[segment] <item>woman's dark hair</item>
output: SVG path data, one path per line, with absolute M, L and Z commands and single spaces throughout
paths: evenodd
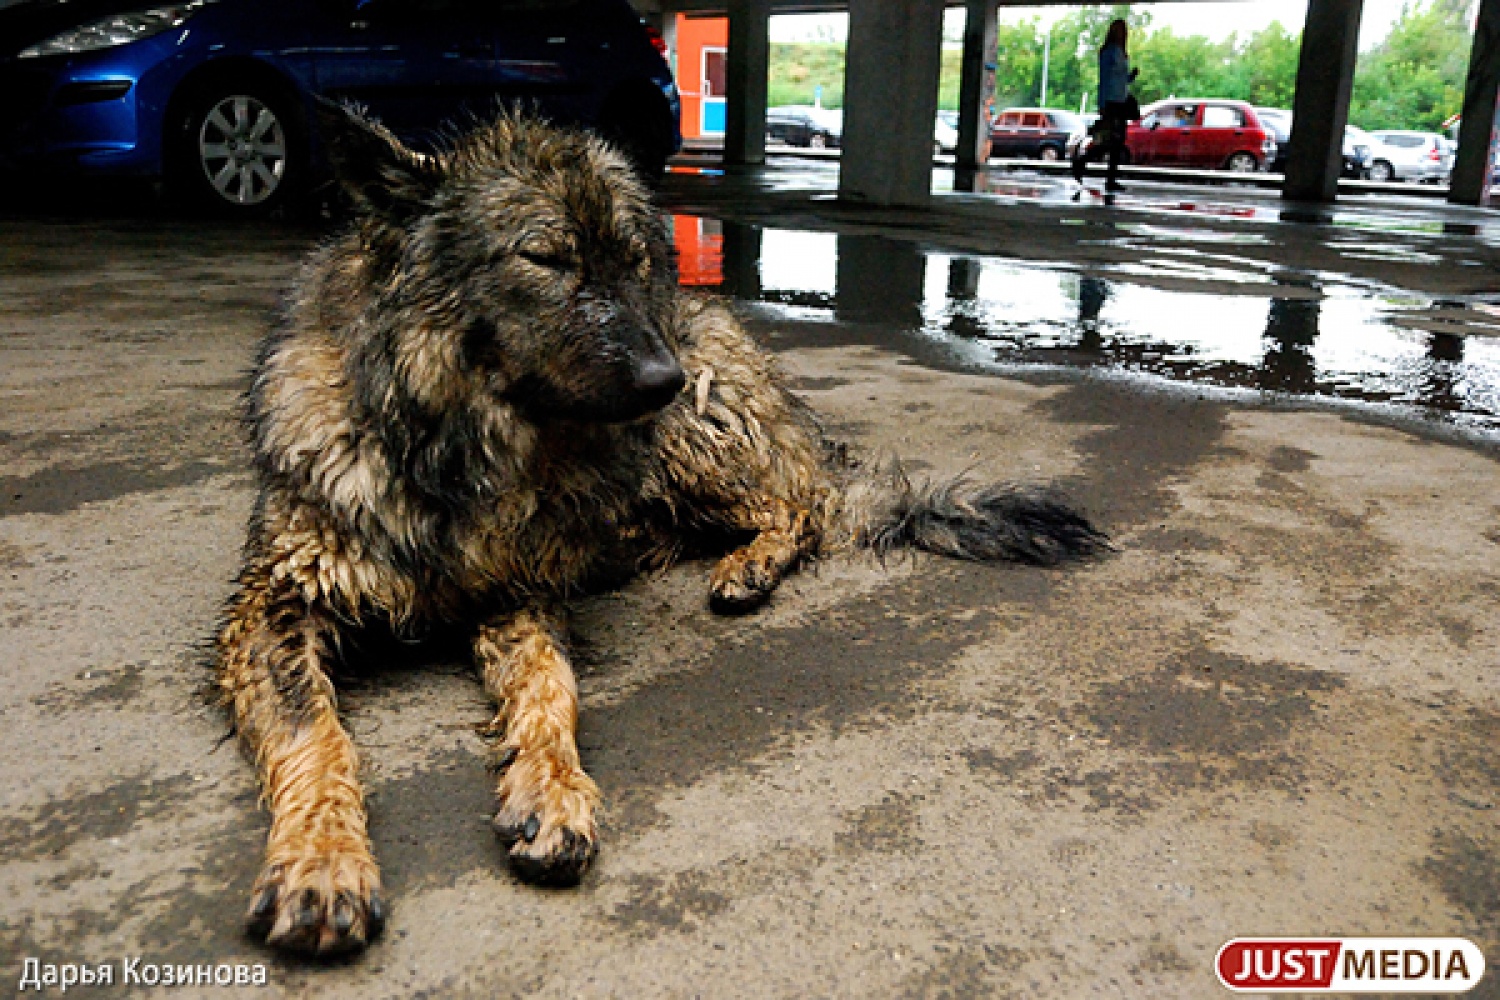
M 1116 19 L 1109 25 L 1101 51 L 1111 46 L 1118 46 L 1123 52 L 1127 50 L 1128 26 L 1124 19 Z

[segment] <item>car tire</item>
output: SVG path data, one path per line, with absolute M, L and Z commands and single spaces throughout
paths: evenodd
M 305 136 L 291 102 L 258 81 L 246 84 L 222 83 L 199 90 L 186 101 L 177 121 L 169 182 L 183 194 L 217 213 L 252 218 L 270 214 L 288 204 L 304 183 L 307 165 Z
M 1377 182 L 1389 182 L 1395 180 L 1394 170 L 1389 162 L 1382 160 L 1377 160 L 1369 167 L 1368 174 L 1369 180 Z
M 1044 161 L 1058 161 L 1061 157 L 1061 151 L 1055 146 L 1049 145 L 1045 145 L 1040 148 L 1039 154 L 1039 158 Z
M 1225 163 L 1225 169 L 1236 173 L 1251 173 L 1259 170 L 1259 161 L 1252 153 L 1241 151 L 1230 155 Z

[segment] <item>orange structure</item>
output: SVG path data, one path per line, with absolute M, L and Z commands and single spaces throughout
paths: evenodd
M 676 213 L 673 217 L 673 234 L 678 258 L 679 284 L 686 287 L 720 287 L 723 283 L 723 239 L 720 221 L 714 219 Z
M 724 134 L 728 19 L 723 17 L 700 17 L 677 13 L 675 53 L 673 68 L 681 99 L 681 131 L 684 139 L 717 138 Z

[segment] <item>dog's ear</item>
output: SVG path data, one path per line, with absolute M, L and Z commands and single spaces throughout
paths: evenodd
M 315 99 L 320 136 L 336 178 L 362 211 L 397 222 L 422 211 L 443 180 L 443 169 L 439 158 L 414 152 L 406 147 L 388 129 L 364 115 L 358 107 L 319 97 Z

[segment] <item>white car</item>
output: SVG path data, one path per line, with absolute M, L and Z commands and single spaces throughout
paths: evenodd
M 1378 181 L 1408 181 L 1446 183 L 1451 175 L 1454 157 L 1445 138 L 1437 133 L 1403 130 L 1383 130 L 1369 133 L 1375 142 L 1368 171 L 1369 180 Z
M 954 111 L 938 111 L 934 126 L 934 150 L 941 153 L 955 153 L 958 140 L 958 113 Z

